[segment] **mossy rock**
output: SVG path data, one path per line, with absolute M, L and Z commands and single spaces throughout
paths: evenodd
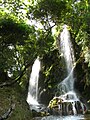
M 9 108 L 10 108 L 12 103 L 16 104 L 15 105 L 15 107 L 12 111 L 10 115 L 7 119 L 8 120 L 32 120 L 32 115 L 29 108 L 28 104 L 26 102 L 26 94 L 22 93 L 22 91 L 20 87 L 21 86 L 16 85 L 14 86 L 0 88 L 0 116 L 1 116 L 6 113 Z
M 65 99 L 64 100 L 62 96 L 58 96 L 60 97 L 55 97 L 50 101 L 48 106 L 49 112 L 50 114 L 55 115 L 69 115 L 80 114 L 84 114 L 86 110 L 86 106 L 81 102 L 79 100 L 75 101 L 74 100 L 72 101 Z
M 49 103 L 48 108 L 54 108 L 58 107 L 59 104 L 62 104 L 63 100 L 62 99 L 58 97 L 54 97 Z

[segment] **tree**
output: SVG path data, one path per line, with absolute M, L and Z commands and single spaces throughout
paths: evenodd
M 67 24 L 69 27 L 73 41 L 76 50 L 76 60 L 80 59 L 82 65 L 84 66 L 83 71 L 85 74 L 84 85 L 89 86 L 90 86 L 90 78 L 89 74 L 90 68 L 90 51 L 89 53 L 90 45 L 89 39 L 90 37 L 90 21 L 89 23 L 90 15 L 90 4 L 88 0 L 79 1 L 71 0 L 36 0 L 27 0 L 27 2 L 26 2 L 22 0 L 18 1 L 12 0 L 9 0 L 5 1 L 1 1 L 2 7 L 0 8 L 2 12 L 1 15 L 0 23 L 1 27 L 0 26 L 1 32 L 1 40 L 0 42 L 4 44 L 0 44 L 1 48 L 0 48 L 2 58 L 0 59 L 2 64 L 1 68 L 3 72 L 9 71 L 11 75 L 12 73 L 14 78 L 15 77 L 16 77 L 18 73 L 26 68 L 30 62 L 33 63 L 33 62 L 36 57 L 36 56 L 40 56 L 43 59 L 46 54 L 50 55 L 57 47 L 56 45 L 57 37 L 62 29 L 63 28 L 61 28 L 63 24 Z M 56 31 L 54 35 L 52 31 L 56 26 Z M 29 25 L 26 25 L 25 21 L 29 21 Z M 9 29 L 13 26 L 14 31 L 13 31 Z M 4 11 L 8 12 L 8 16 L 6 15 Z M 34 24 L 30 24 L 34 22 Z M 48 68 L 47 71 L 49 70 Z
M 35 49 L 35 39 L 36 41 L 35 36 L 36 36 L 35 34 L 35 30 L 33 26 L 30 26 L 28 25 L 23 21 L 18 20 L 17 17 L 16 17 L 12 15 L 11 16 L 3 12 L 1 12 L 0 15 L 1 16 L 0 19 L 0 59 L 1 67 L 0 65 L 1 72 L 2 74 L 6 73 L 8 78 L 10 77 L 14 79 L 15 78 L 19 75 L 19 74 L 24 68 L 28 64 L 33 60 L 35 56 L 34 56 L 35 54 L 30 54 L 29 56 L 29 50 L 32 53 Z M 30 59 L 31 58 L 33 59 Z
M 45 52 L 50 51 L 50 45 L 52 48 L 53 38 L 51 34 L 47 34 L 42 30 L 36 30 L 34 26 L 28 25 L 22 20 L 14 16 L 13 14 L 9 15 L 7 13 L 1 12 L 0 15 L 1 16 L 0 21 L 0 56 L 0 62 L 2 63 L 0 67 L 1 71 L 0 75 L 5 76 L 4 80 L 15 79 L 15 81 L 10 82 L 13 83 L 22 77 L 22 76 L 26 70 L 27 67 L 32 66 L 34 60 L 37 56 L 41 56 L 42 57 Z M 49 39 L 49 43 L 48 41 Z M 2 78 L 3 80 L 3 77 Z

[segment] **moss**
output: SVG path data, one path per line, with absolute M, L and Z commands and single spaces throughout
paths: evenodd
M 16 85 L 12 87 L 8 87 L 0 88 L 0 116 L 4 114 L 11 106 L 12 103 L 15 103 L 15 106 L 14 110 L 13 110 L 11 115 L 9 116 L 7 120 L 32 120 L 32 119 L 31 115 L 32 116 L 30 111 L 29 108 L 28 104 L 26 102 L 26 94 L 22 93 L 22 91 L 18 85 Z

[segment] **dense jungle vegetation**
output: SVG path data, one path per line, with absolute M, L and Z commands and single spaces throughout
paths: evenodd
M 62 26 L 65 24 L 69 26 L 68 28 L 70 32 L 75 54 L 76 61 L 75 74 L 77 77 L 75 81 L 75 87 L 85 99 L 88 102 L 90 98 L 90 92 L 89 94 L 90 88 L 90 1 L 88 0 L 4 0 L 0 0 L 0 115 L 3 115 L 8 108 L 13 104 L 15 104 L 15 107 L 10 117 L 8 117 L 8 120 L 23 120 L 27 119 L 30 120 L 31 116 L 26 100 L 28 88 L 28 84 L 32 66 L 35 59 L 39 56 L 42 63 L 42 69 L 40 73 L 40 85 L 42 86 L 42 90 L 46 88 L 45 94 L 47 94 L 48 99 L 44 101 L 44 97 L 42 93 L 42 99 L 43 103 L 47 103 L 52 97 L 55 91 L 54 91 L 58 83 L 63 80 L 65 71 L 65 67 L 61 58 L 61 53 L 59 49 L 58 44 L 59 35 L 62 30 Z

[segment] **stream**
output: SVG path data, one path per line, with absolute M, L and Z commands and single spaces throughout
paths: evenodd
M 34 118 L 31 120 L 90 120 L 90 114 L 86 115 L 76 115 L 62 116 L 51 116 L 41 117 L 43 118 L 39 117 Z

